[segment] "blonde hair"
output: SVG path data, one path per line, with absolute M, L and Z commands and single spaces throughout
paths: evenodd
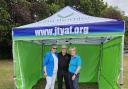
M 69 49 L 70 51 L 74 49 L 76 52 L 76 47 L 70 47 Z

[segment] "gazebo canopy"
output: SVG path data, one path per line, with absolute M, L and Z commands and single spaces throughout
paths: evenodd
M 12 32 L 14 41 L 15 40 L 34 40 L 54 38 L 65 38 L 78 37 L 95 36 L 122 36 L 124 33 L 124 21 L 117 20 L 105 18 L 96 17 L 87 15 L 75 10 L 76 9 L 70 8 L 72 7 L 67 6 L 53 15 L 43 20 L 37 22 L 22 26 L 13 28 L 13 32 Z

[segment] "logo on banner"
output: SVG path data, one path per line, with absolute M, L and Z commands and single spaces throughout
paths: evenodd
M 71 27 L 58 27 L 43 29 L 35 30 L 35 35 L 38 36 L 50 36 L 54 35 L 52 36 L 63 35 L 69 35 L 73 34 L 71 35 L 76 34 L 88 34 L 89 28 L 90 27 L 76 27 L 78 26 L 74 27 L 70 26 Z
M 59 14 L 57 16 L 61 18 L 66 18 L 71 16 L 75 13 L 71 13 L 69 14 L 64 16 Z

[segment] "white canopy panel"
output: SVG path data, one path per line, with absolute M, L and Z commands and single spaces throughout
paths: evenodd
M 16 28 L 25 28 L 40 27 L 55 26 L 63 25 L 78 24 L 94 23 L 102 22 L 111 21 L 115 21 L 117 20 L 105 18 L 95 17 L 84 14 L 78 11 L 77 11 L 71 7 L 68 6 L 64 8 L 53 15 L 43 20 L 37 22 L 22 26 Z

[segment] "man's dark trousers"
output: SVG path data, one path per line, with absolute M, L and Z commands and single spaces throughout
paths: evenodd
M 58 79 L 58 89 L 62 89 L 63 85 L 62 87 L 63 83 L 63 79 L 64 77 L 64 81 L 65 83 L 66 89 L 70 89 L 69 82 L 69 75 L 68 71 L 66 71 L 58 70 L 58 77 L 57 75 Z

